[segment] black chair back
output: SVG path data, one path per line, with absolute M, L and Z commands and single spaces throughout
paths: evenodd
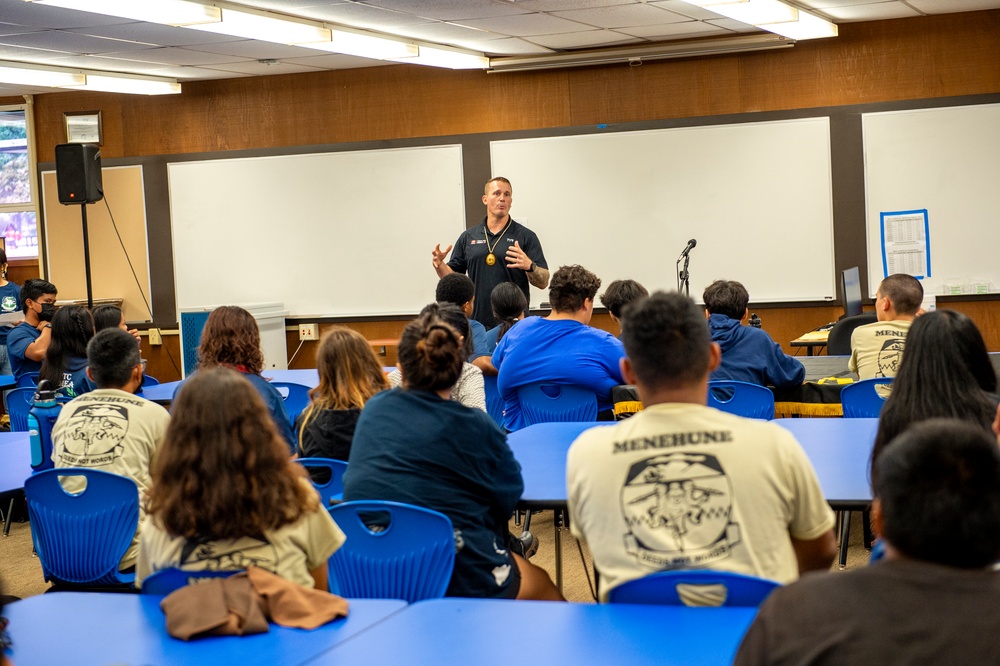
M 860 315 L 844 318 L 838 321 L 829 332 L 827 344 L 827 354 L 831 356 L 836 355 L 851 355 L 851 337 L 853 332 L 857 327 L 877 321 L 877 314 L 867 312 Z

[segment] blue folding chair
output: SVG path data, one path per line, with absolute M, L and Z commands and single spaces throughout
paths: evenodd
M 608 599 L 610 603 L 661 605 L 708 606 L 713 607 L 729 606 L 756 607 L 780 584 L 775 581 L 731 572 L 704 570 L 680 570 L 659 572 L 624 583 L 610 590 Z
M 401 599 L 411 603 L 419 600 L 443 597 L 450 581 L 455 559 L 455 536 L 451 520 L 440 512 L 396 502 L 367 500 L 342 503 L 328 509 L 330 514 L 347 537 L 345 544 L 329 558 L 330 591 L 343 597 Z
M 526 425 L 550 422 L 577 422 L 596 421 L 598 410 L 596 397 L 592 391 L 574 386 L 546 383 L 536 383 L 520 387 L 517 391 L 521 409 Z
M 119 562 L 131 544 L 137 528 L 139 515 L 138 486 L 131 479 L 102 471 L 80 468 L 59 468 L 36 473 L 26 480 L 24 490 L 27 498 L 33 542 L 46 579 L 74 585 L 131 585 L 134 581 L 134 573 L 125 574 L 118 571 Z M 68 493 L 60 482 L 60 477 L 86 477 L 86 488 L 78 493 Z
M 20 376 L 17 380 L 17 387 L 24 388 L 35 388 L 37 385 L 39 372 L 29 372 Z
M 504 415 L 505 403 L 499 392 L 496 376 L 483 376 L 486 401 L 487 412 L 493 420 L 500 428 L 504 428 Z
M 284 405 L 290 421 L 294 423 L 301 412 L 308 406 L 310 401 L 309 392 L 309 387 L 301 384 L 286 382 L 270 382 L 273 387 L 284 387 L 288 390 L 288 394 L 284 401 Z
M 197 584 L 209 579 L 226 578 L 243 570 L 219 571 L 210 570 L 198 571 L 188 571 L 173 567 L 155 572 L 143 580 L 140 590 L 142 594 L 158 595 L 165 596 L 180 588 L 184 587 L 190 584 Z
M 328 506 L 335 502 L 341 501 L 343 494 L 343 476 L 347 469 L 348 463 L 344 461 L 325 458 L 301 458 L 296 461 L 308 470 L 314 487 L 323 499 L 324 504 Z
M 8 392 L 5 397 L 5 404 L 6 410 L 10 417 L 10 428 L 12 432 L 28 432 L 28 414 L 32 405 L 36 389 L 23 387 L 13 389 Z
M 882 390 L 886 397 L 881 396 L 878 386 L 892 387 L 893 378 L 875 378 L 860 381 L 849 384 L 843 387 L 840 394 L 844 418 L 878 418 L 888 396 L 889 390 Z
M 142 385 L 143 387 L 159 385 L 161 383 L 156 378 L 143 374 Z
M 710 381 L 708 385 L 708 406 L 715 408 L 728 413 L 749 418 L 773 420 L 775 410 L 773 393 L 765 387 L 747 382 L 735 381 L 723 381 Z

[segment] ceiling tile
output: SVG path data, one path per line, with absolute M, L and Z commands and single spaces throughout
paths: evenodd
M 129 53 L 124 58 L 113 58 L 101 56 L 77 55 L 66 55 L 62 57 L 46 61 L 47 64 L 65 67 L 113 71 L 138 74 L 146 74 L 155 69 L 162 69 L 164 65 L 160 63 L 153 63 L 146 61 L 139 61 L 128 59 L 133 54 Z
M 629 44 L 644 41 L 627 35 L 607 30 L 593 30 L 581 32 L 534 36 L 530 37 L 530 41 L 552 49 L 567 49 L 600 47 L 618 44 Z
M 57 51 L 5 45 L 0 42 L 0 59 L 27 62 L 45 62 L 54 58 L 64 57 L 68 53 Z
M 5 36 L 0 37 L 0 42 L 10 45 L 31 47 L 77 53 L 94 54 L 132 50 L 140 50 L 152 48 L 150 44 L 97 37 L 58 30 L 47 30 L 28 34 Z
M 279 61 L 274 64 L 264 64 L 253 61 L 238 63 L 230 63 L 222 65 L 213 66 L 211 69 L 228 72 L 256 76 L 285 74 L 322 71 L 323 68 L 299 64 L 294 64 L 283 61 Z
M 243 38 L 190 29 L 143 22 L 132 23 L 110 26 L 100 26 L 73 29 L 66 31 L 75 33 L 154 44 L 158 46 L 186 46 L 237 41 Z
M 124 54 L 114 54 L 134 61 L 156 63 L 162 65 L 200 66 L 213 65 L 226 63 L 247 61 L 253 59 L 237 56 L 218 54 L 176 47 L 165 47 L 138 52 L 131 52 Z
M 637 0 L 514 0 L 519 8 L 533 12 L 548 12 L 616 6 L 640 4 Z
M 663 0 L 655 2 L 648 3 L 654 6 L 694 19 L 702 20 L 718 18 L 718 14 L 681 0 Z M 863 0 L 867 2 L 872 0 Z
M 473 19 L 457 21 L 463 25 L 512 36 L 550 35 L 588 30 L 589 26 L 546 14 L 534 13 L 488 19 Z
M 399 35 L 415 39 L 444 44 L 463 46 L 487 40 L 493 40 L 506 37 L 506 35 L 484 30 L 479 30 L 451 23 L 436 22 L 417 25 L 400 27 L 393 31 Z M 470 46 L 466 48 L 474 48 Z
M 317 6 L 312 6 L 296 9 L 295 13 L 315 20 L 332 22 L 342 25 L 376 30 L 389 31 L 397 27 L 431 22 L 435 19 L 354 3 Z M 317 0 L 309 0 L 315 4 Z
M 822 10 L 831 7 L 841 7 L 855 5 L 871 4 L 889 1 L 887 0 L 798 0 L 798 4 L 807 9 L 811 9 Z
M 193 80 L 206 80 L 226 78 L 233 78 L 245 76 L 244 74 L 232 72 L 221 72 L 217 70 L 205 68 L 177 66 L 179 67 L 159 67 L 151 64 L 146 73 L 153 76 L 158 76 L 170 78 L 174 78 L 181 82 Z
M 518 7 L 518 3 L 500 2 L 493 0 L 365 0 L 365 4 L 428 18 L 449 21 L 463 19 L 476 19 L 521 14 L 527 11 Z
M 687 22 L 625 28 L 618 28 L 618 32 L 655 41 L 673 38 L 731 34 L 728 30 L 700 21 L 685 21 Z
M 726 18 L 719 18 L 717 19 L 707 20 L 706 23 L 735 32 L 750 32 L 765 33 L 766 31 L 757 28 L 751 25 L 730 19 Z
M 0 17 L 4 22 L 32 27 L 52 29 L 64 29 L 130 23 L 130 19 L 123 18 L 29 3 L 22 0 L 0 0 Z
M 920 11 L 929 14 L 935 14 L 957 12 L 976 11 L 1000 8 L 1000 0 L 908 0 L 908 3 Z
M 388 61 L 338 54 L 325 54 L 311 57 L 286 59 L 284 62 L 322 68 L 330 70 L 394 65 L 398 63 Z
M 512 38 L 493 39 L 477 43 L 474 48 L 478 51 L 497 56 L 526 55 L 552 53 L 551 49 L 540 46 L 519 38 Z
M 597 27 L 610 29 L 661 24 L 685 21 L 689 18 L 650 5 L 640 4 L 553 12 L 552 15 Z
M 300 57 L 306 57 L 317 54 L 317 50 L 302 47 L 250 40 L 242 40 L 238 41 L 216 44 L 208 44 L 191 47 L 191 49 L 200 52 L 217 54 L 227 56 L 235 56 L 239 58 L 260 59 L 284 59 Z
M 915 17 L 921 15 L 918 11 L 900 2 L 881 2 L 871 4 L 824 8 L 822 11 L 836 21 L 863 21 Z
M 34 28 L 18 25 L 0 22 L 0 35 L 11 35 L 28 33 L 40 31 L 42 28 Z
M 298 9 L 309 7 L 345 4 L 356 4 L 348 0 L 330 0 L 326 2 L 322 0 L 241 0 L 241 4 L 261 9 L 283 11 L 287 13 L 298 13 Z

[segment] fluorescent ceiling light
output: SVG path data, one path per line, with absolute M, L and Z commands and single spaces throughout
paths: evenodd
M 221 21 L 221 10 L 216 7 L 183 0 L 26 0 L 27 2 L 122 17 L 137 20 L 177 26 L 187 26 L 195 24 Z
M 763 23 L 787 22 L 797 20 L 797 9 L 783 3 L 778 0 L 731 0 L 724 2 L 717 0 L 686 0 L 692 4 L 696 4 L 706 8 L 713 12 L 750 25 L 759 25 Z
M 60 87 L 85 85 L 86 77 L 82 72 L 70 70 L 60 70 L 20 63 L 6 62 L 0 62 L 0 83 L 47 87 Z
M 85 85 L 73 87 L 76 89 L 119 93 L 152 95 L 175 94 L 181 93 L 181 85 L 174 80 L 149 78 L 140 76 L 99 74 L 87 73 Z
M 305 45 L 316 42 L 328 42 L 332 39 L 330 30 L 319 26 L 303 22 L 287 20 L 261 12 L 241 11 L 232 10 L 224 7 L 221 11 L 222 17 L 221 22 L 200 24 L 187 26 L 193 29 L 256 40 L 293 45 Z
M 838 25 L 804 11 L 798 11 L 798 21 L 790 22 L 779 22 L 758 26 L 764 29 L 793 39 L 800 40 L 818 38 L 834 37 L 838 35 Z
M 483 55 L 442 48 L 438 48 L 420 45 L 418 56 L 410 58 L 392 58 L 396 61 L 411 64 L 419 64 L 454 69 L 487 69 L 490 65 L 490 60 Z
M 414 44 L 335 28 L 331 30 L 332 36 L 331 41 L 302 44 L 302 46 L 313 49 L 363 57 L 387 60 L 393 60 L 401 58 L 410 58 L 418 56 L 418 47 Z

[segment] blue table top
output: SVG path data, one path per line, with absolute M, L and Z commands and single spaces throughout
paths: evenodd
M 25 479 L 31 476 L 29 436 L 28 432 L 0 432 L 0 493 L 23 488 Z
M 244 637 L 213 637 L 187 642 L 172 638 L 166 633 L 164 616 L 159 607 L 162 597 L 152 595 L 68 592 L 57 592 L 30 597 L 6 607 L 5 614 L 10 620 L 8 631 L 12 640 L 11 661 L 19 666 L 63 664 L 133 664 L 137 665 L 168 664 L 238 664 L 242 666 L 304 663 L 403 609 L 406 602 L 394 600 L 350 600 L 349 616 L 312 631 L 279 627 L 272 624 L 268 633 Z
M 13 388 L 17 385 L 13 375 L 4 375 L 0 374 L 0 389 L 4 389 Z
M 868 480 L 867 464 L 877 427 L 877 419 L 802 418 L 798 419 L 780 419 L 773 422 L 793 432 L 814 466 L 825 498 L 836 509 L 846 509 L 866 506 L 872 498 Z M 613 424 L 585 422 L 536 424 L 508 435 L 508 443 L 521 466 L 524 485 L 520 506 L 527 508 L 563 508 L 566 502 L 565 470 L 567 449 L 581 432 L 593 427 L 606 427 Z
M 543 664 L 627 664 L 631 666 L 683 664 L 689 666 L 730 664 L 747 628 L 756 614 L 756 608 L 692 608 L 672 606 L 605 605 L 478 599 L 438 599 L 418 602 L 313 660 L 310 664 L 445 664 L 510 665 L 523 653 L 527 662 Z

